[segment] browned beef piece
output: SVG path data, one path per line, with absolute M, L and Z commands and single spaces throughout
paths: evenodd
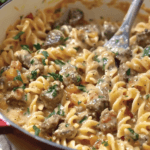
M 20 107 L 18 108 L 23 107 L 27 106 L 26 105 L 26 102 L 25 95 L 23 95 L 23 90 L 21 89 L 19 89 L 19 94 L 20 92 L 19 97 L 17 93 L 18 92 L 11 91 L 13 92 L 9 93 L 6 99 L 6 103 L 10 106 L 15 107 Z M 21 93 L 22 96 L 20 96 Z
M 30 61 L 30 62 L 34 61 L 33 62 L 30 67 L 30 72 L 34 71 L 35 70 L 39 70 L 41 74 L 44 70 L 44 66 L 43 63 L 36 58 L 32 58 Z
M 102 96 L 101 97 L 101 98 L 94 99 L 88 103 L 87 103 L 86 107 L 90 116 L 92 116 L 97 119 L 101 116 L 101 113 L 104 109 L 109 108 L 110 108 L 110 104 L 109 99 Z
M 78 85 L 81 83 L 81 78 L 76 69 L 75 66 L 72 65 L 68 63 L 66 63 L 62 68 L 59 73 L 59 74 L 63 76 L 63 83 L 67 86 L 73 83 L 73 84 Z
M 103 33 L 103 37 L 107 39 L 108 40 L 117 32 L 118 28 L 118 27 L 114 25 L 110 22 L 104 22 L 103 29 L 104 30 Z
M 41 126 L 41 132 L 51 134 L 55 131 L 59 124 L 62 120 L 63 118 L 59 115 L 54 115 L 44 121 Z
M 84 13 L 79 9 L 75 8 L 71 9 L 70 8 L 69 17 L 69 24 L 73 26 L 77 25 L 83 18 L 84 17 Z
M 150 44 L 150 30 L 147 30 L 146 28 L 146 30 L 142 32 L 137 34 L 136 37 L 137 35 L 137 40 L 136 41 L 138 45 L 144 48 L 148 45 Z
M 68 24 L 72 26 L 74 26 L 78 24 L 83 18 L 84 17 L 84 13 L 79 9 L 77 8 L 73 8 L 71 9 L 66 11 L 60 18 L 58 18 L 60 19 L 55 22 L 53 27 L 55 28 L 59 26 L 65 25 L 69 25 Z
M 77 133 L 77 129 L 75 129 L 72 125 L 64 123 L 61 123 L 59 126 L 59 127 L 54 133 L 55 136 L 59 138 L 73 139 L 76 135 Z
M 88 33 L 94 32 L 98 33 L 100 39 L 101 37 L 101 32 L 100 28 L 98 24 L 91 24 L 87 25 L 77 26 L 77 29 L 81 30 L 79 29 L 81 29 Z M 83 38 L 84 40 L 85 36 L 83 33 Z
M 121 64 L 119 68 L 119 71 L 118 72 L 120 80 L 122 80 L 128 82 L 128 78 L 129 79 L 133 77 L 137 74 L 137 72 L 131 69 L 125 64 Z
M 56 107 L 58 106 L 58 103 L 59 105 L 63 96 L 63 90 L 64 92 L 63 87 L 63 86 L 61 82 L 57 81 L 56 81 L 54 82 L 53 82 L 51 86 L 50 86 L 48 90 L 43 91 L 40 95 L 40 100 L 42 100 L 44 104 L 45 107 L 50 110 L 53 111 L 55 108 Z
M 112 110 L 110 111 L 107 109 L 105 109 L 101 114 L 100 120 L 100 124 L 99 127 L 100 125 L 100 130 L 105 133 L 112 133 L 116 131 L 117 129 L 117 117 L 116 113 Z
M 43 48 L 47 48 L 52 46 L 56 46 L 64 44 L 64 39 L 65 37 L 63 33 L 59 30 L 53 30 L 49 32 L 46 38 L 45 42 L 43 46 Z
M 18 51 L 14 54 L 17 60 L 18 60 L 22 63 L 23 67 L 27 68 L 28 69 L 29 69 L 31 65 L 30 61 L 32 57 L 31 53 L 30 55 L 29 52 L 25 50 L 20 50 L 22 51 Z

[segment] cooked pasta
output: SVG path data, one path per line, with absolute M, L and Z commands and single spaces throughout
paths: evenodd
M 101 22 L 84 20 L 84 13 L 82 10 L 75 8 L 70 9 L 66 12 L 62 13 L 60 8 L 54 10 L 47 9 L 43 11 L 38 10 L 34 17 L 31 13 L 25 17 L 18 20 L 15 24 L 10 26 L 6 32 L 6 37 L 1 44 L 0 65 L 0 109 L 8 118 L 21 127 L 31 133 L 61 145 L 80 150 L 146 150 L 150 149 L 150 58 L 150 22 L 139 22 L 132 30 L 129 49 L 127 49 L 125 55 L 119 52 L 113 53 L 102 45 L 111 38 L 119 28 L 119 24 L 108 21 L 104 18 Z

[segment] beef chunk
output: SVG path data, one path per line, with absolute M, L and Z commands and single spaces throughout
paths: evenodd
M 59 26 L 65 25 L 69 25 L 74 26 L 78 24 L 83 18 L 84 16 L 84 14 L 80 9 L 74 8 L 71 9 L 66 11 L 61 17 L 60 19 L 55 22 L 53 27 L 55 28 Z
M 44 104 L 45 107 L 50 110 L 53 111 L 55 107 L 58 107 L 56 106 L 60 103 L 63 96 L 63 86 L 61 82 L 57 81 L 56 81 L 54 82 L 53 82 L 51 86 L 50 86 L 48 90 L 43 91 L 40 95 L 40 100 L 42 100 Z
M 63 83 L 67 86 L 73 83 L 73 84 L 78 85 L 80 84 L 81 80 L 81 78 L 76 69 L 74 66 L 68 63 L 65 64 L 67 65 L 64 65 L 59 73 L 63 76 Z
M 107 108 L 111 108 L 110 107 L 109 99 L 104 98 L 106 97 L 101 96 L 101 98 L 94 99 L 88 103 L 87 103 L 86 107 L 88 111 L 89 115 L 94 116 L 92 117 L 96 117 L 97 120 L 101 114 L 102 111 Z
M 46 38 L 45 43 L 44 42 L 43 48 L 45 48 L 45 49 L 52 46 L 56 46 L 60 45 L 64 43 L 64 40 L 63 40 L 65 37 L 63 33 L 59 30 L 53 30 L 49 32 Z
M 106 38 L 108 40 L 117 32 L 118 28 L 118 27 L 114 25 L 110 22 L 106 22 L 105 20 L 103 27 L 103 33 L 102 33 L 104 38 Z
M 41 126 L 41 132 L 46 133 L 52 134 L 56 129 L 59 124 L 62 120 L 63 118 L 59 115 L 54 115 L 44 121 Z
M 64 123 L 61 123 L 59 126 L 59 127 L 54 133 L 55 136 L 59 138 L 73 139 L 76 135 L 77 133 L 77 131 L 72 125 Z
M 101 32 L 100 28 L 98 24 L 91 24 L 87 25 L 77 26 L 77 29 L 81 30 L 79 29 L 81 29 L 88 33 L 94 32 L 98 33 L 99 37 L 101 37 Z M 85 39 L 85 34 L 84 37 Z
M 137 39 L 136 41 L 138 45 L 144 48 L 148 45 L 150 44 L 150 30 L 147 30 L 146 28 L 146 30 L 140 33 L 139 33 L 136 35 Z
M 106 109 L 101 113 L 100 122 L 100 130 L 105 133 L 112 133 L 116 131 L 117 129 L 117 117 L 116 119 L 117 115 L 116 114 L 113 110 L 109 111 L 108 109 Z
M 72 9 L 70 9 L 69 16 L 69 24 L 73 26 L 77 25 L 83 18 L 84 14 L 83 13 L 80 9 L 74 8 Z
M 122 80 L 126 82 L 128 82 L 128 78 L 129 79 L 137 74 L 137 72 L 131 69 L 125 64 L 121 64 L 119 68 L 119 71 L 118 72 L 120 80 Z
M 30 62 L 33 61 L 33 63 L 30 67 L 30 72 L 35 70 L 39 70 L 41 74 L 44 70 L 44 66 L 41 61 L 40 62 L 37 58 L 33 58 L 33 60 L 32 58 Z
M 22 89 L 18 89 L 18 91 L 16 92 L 13 91 L 9 94 L 8 95 L 6 98 L 6 102 L 9 106 L 16 107 L 20 107 L 18 108 L 22 107 L 25 107 L 26 106 L 26 102 L 25 95 L 23 95 L 23 90 Z
M 20 50 L 22 51 L 18 51 L 14 54 L 16 58 L 17 59 L 22 63 L 23 67 L 27 68 L 28 69 L 29 69 L 31 64 L 30 65 L 30 61 L 32 57 L 31 53 L 30 55 L 29 52 L 25 50 Z

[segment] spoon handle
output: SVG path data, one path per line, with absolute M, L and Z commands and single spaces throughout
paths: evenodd
M 142 4 L 144 0 L 133 0 L 131 5 L 129 9 L 127 14 L 126 15 L 124 19 L 124 23 L 122 25 L 120 29 L 124 29 L 126 25 L 128 27 L 127 30 L 129 31 L 125 31 L 129 33 L 135 19 L 137 15 Z

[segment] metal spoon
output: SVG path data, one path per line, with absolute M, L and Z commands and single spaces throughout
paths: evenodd
M 130 31 L 134 21 L 137 15 L 144 0 L 133 0 L 131 5 L 127 13 L 123 23 L 119 29 L 113 37 L 107 42 L 106 42 L 104 46 L 108 48 L 108 50 L 112 51 L 114 53 L 120 54 L 122 50 L 123 51 L 126 50 L 129 46 L 129 41 Z

